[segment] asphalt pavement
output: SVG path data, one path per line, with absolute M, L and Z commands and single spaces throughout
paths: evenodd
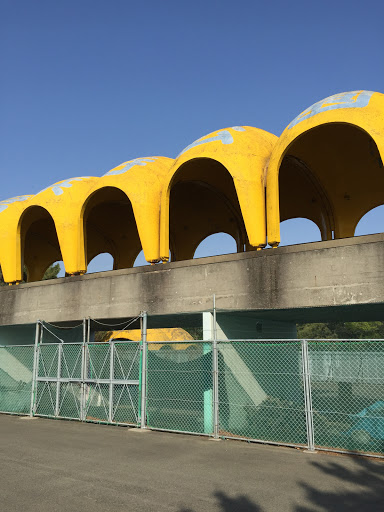
M 321 453 L 311 454 L 300 450 L 235 441 L 213 441 L 202 437 L 151 431 L 143 432 L 129 428 L 47 419 L 30 419 L 0 414 L 0 510 L 6 512 L 135 512 L 277 512 L 281 511 L 310 512 L 375 512 L 384 510 L 384 462 L 365 458 Z

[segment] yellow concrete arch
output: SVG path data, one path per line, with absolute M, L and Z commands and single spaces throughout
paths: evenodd
M 33 197 L 29 195 L 24 195 L 0 201 L 0 260 L 4 281 L 8 283 L 16 282 L 20 282 L 22 278 L 21 243 L 19 231 L 19 223 L 24 211 L 28 208 L 29 200 Z
M 160 223 L 160 203 L 164 180 L 173 164 L 174 160 L 166 157 L 156 156 L 139 158 L 126 162 L 114 168 L 100 178 L 92 193 L 103 188 L 112 187 L 120 189 L 130 200 L 141 246 L 135 251 L 126 252 L 126 261 L 117 264 L 116 268 L 126 268 L 126 266 L 132 266 L 142 247 L 146 261 L 154 263 L 160 261 L 159 227 Z
M 86 201 L 99 178 L 95 177 L 86 176 L 72 178 L 58 182 L 48 187 L 33 197 L 30 203 L 43 208 L 49 212 L 53 219 L 55 224 L 63 262 L 67 274 L 80 274 L 86 272 L 86 264 L 84 254 L 84 241 L 82 227 L 79 216 L 82 206 Z
M 9 283 L 20 282 L 23 278 L 23 269 L 24 261 L 28 269 L 28 281 L 40 280 L 45 270 L 50 264 L 59 259 L 63 260 L 66 273 L 70 275 L 85 273 L 90 259 L 105 250 L 111 252 L 102 240 L 99 248 L 97 237 L 94 241 L 94 247 L 87 255 L 84 228 L 84 214 L 95 195 L 99 193 L 99 203 L 111 200 L 118 203 L 125 200 L 134 213 L 134 229 L 124 233 L 123 219 L 115 217 L 114 231 L 122 231 L 122 240 L 126 235 L 126 243 L 121 246 L 120 255 L 115 247 L 116 268 L 124 268 L 133 264 L 135 258 L 142 247 L 147 261 L 155 262 L 160 260 L 159 244 L 160 202 L 164 179 L 173 163 L 172 159 L 161 157 L 147 157 L 127 161 L 114 168 L 101 177 L 76 177 L 57 182 L 33 196 L 21 196 L 0 202 L 0 258 L 4 280 Z M 33 224 L 34 236 L 26 240 L 27 233 Z M 138 233 L 135 240 L 136 246 L 132 247 L 132 240 L 135 236 L 136 224 Z M 115 198 L 110 196 L 111 191 L 115 191 Z M 24 216 L 29 210 L 28 217 L 26 222 Z
M 384 94 L 368 91 L 352 91 L 331 96 L 311 106 L 293 120 L 283 132 L 272 153 L 267 173 L 267 225 L 268 243 L 276 247 L 280 242 L 280 221 L 299 216 L 313 220 L 320 228 L 323 239 L 338 238 L 353 236 L 358 220 L 367 212 L 376 206 L 384 203 L 384 174 L 383 170 L 384 152 Z
M 262 247 L 266 245 L 265 207 L 264 192 L 264 179 L 266 166 L 277 137 L 272 134 L 256 128 L 239 126 L 216 131 L 199 139 L 182 151 L 177 157 L 164 182 L 161 204 L 160 251 L 162 260 L 167 261 L 169 257 L 169 247 L 177 246 L 176 259 L 186 259 L 193 256 L 194 251 L 200 242 L 209 235 L 221 231 L 226 232 L 235 238 L 239 246 L 248 245 L 255 247 Z M 171 192 L 176 186 L 180 187 L 178 210 L 183 210 L 188 219 L 188 225 L 174 227 L 174 234 L 170 233 L 170 208 Z M 204 211 L 209 203 L 211 207 L 208 216 Z M 239 231 L 245 231 L 243 237 Z M 181 186 L 185 189 L 182 193 Z

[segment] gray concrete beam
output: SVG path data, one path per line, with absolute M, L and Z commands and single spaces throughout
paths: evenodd
M 77 320 L 87 317 L 108 319 L 135 316 L 146 309 L 150 315 L 165 315 L 169 314 L 206 311 L 212 308 L 212 295 L 216 294 L 217 308 L 235 311 L 264 311 L 336 306 L 377 304 L 384 303 L 384 233 L 347 239 L 319 242 L 246 253 L 228 255 L 121 270 L 0 288 L 0 325 L 32 323 L 38 319 L 54 322 Z

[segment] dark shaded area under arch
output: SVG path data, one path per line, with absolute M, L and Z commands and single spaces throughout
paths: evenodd
M 32 206 L 25 211 L 21 219 L 20 229 L 22 257 L 21 258 L 23 273 L 25 267 L 27 282 L 39 281 L 43 279 L 45 272 L 54 262 L 62 260 L 61 251 L 54 222 L 48 211 L 39 206 Z
M 353 236 L 357 224 L 362 216 L 372 209 L 383 203 L 384 177 L 383 164 L 376 143 L 369 134 L 356 126 L 344 123 L 328 123 L 311 129 L 294 140 L 288 148 L 281 164 L 279 178 L 280 212 L 281 221 L 297 217 L 307 218 L 316 223 L 321 232 L 323 240 Z
M 171 185 L 170 200 L 170 244 L 172 261 L 179 261 L 193 258 L 196 249 L 201 242 L 209 236 L 216 233 L 225 232 L 235 239 L 238 252 L 242 252 L 243 248 L 247 241 L 247 237 L 238 199 L 233 180 L 231 175 L 223 165 L 212 159 L 201 158 L 189 161 L 182 165 L 175 175 Z
M 141 249 L 141 244 L 132 207 L 130 200 L 124 192 L 117 188 L 113 187 L 105 187 L 95 192 L 89 199 L 84 210 L 84 234 L 86 257 L 87 263 L 91 262 L 98 254 L 107 253 L 111 254 L 114 260 L 113 270 L 132 267 L 135 260 Z

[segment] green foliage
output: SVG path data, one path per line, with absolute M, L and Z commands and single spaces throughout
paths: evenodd
M 43 277 L 43 280 L 56 279 L 60 271 L 60 264 L 58 263 L 51 265 L 46 271 Z
M 323 323 L 301 324 L 297 324 L 297 332 L 298 338 L 317 339 L 384 339 L 384 322 L 380 321 L 372 321 L 370 322 L 335 322 Z

